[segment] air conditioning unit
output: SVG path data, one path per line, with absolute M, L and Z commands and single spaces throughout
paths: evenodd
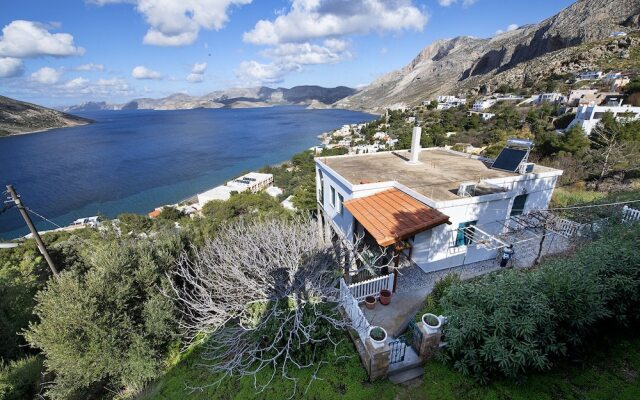
M 470 197 L 474 196 L 475 191 L 476 187 L 476 183 L 474 182 L 467 182 L 465 183 L 461 183 L 457 192 L 457 195 L 461 197 Z

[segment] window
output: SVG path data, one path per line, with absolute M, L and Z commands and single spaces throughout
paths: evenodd
M 474 227 L 477 223 L 477 221 L 468 221 L 470 222 L 460 223 L 458 228 L 455 242 L 454 246 L 456 247 L 467 246 L 473 243 L 472 237 L 473 238 L 475 231 Z
M 510 215 L 511 216 L 521 215 L 523 213 L 528 195 L 526 194 L 522 194 L 524 195 L 519 195 L 515 197 L 513 203 Z
M 337 196 L 338 197 L 336 211 L 337 209 L 338 214 L 342 215 L 343 213 L 343 203 L 344 199 L 342 195 L 338 193 Z
M 330 203 L 335 209 L 336 203 L 336 192 L 335 188 L 331 186 L 330 189 L 331 190 L 330 193 L 331 194 L 330 199 Z

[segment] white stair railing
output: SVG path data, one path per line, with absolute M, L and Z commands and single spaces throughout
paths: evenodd
M 639 222 L 640 220 L 640 210 L 636 209 L 627 206 L 623 206 L 623 222 Z

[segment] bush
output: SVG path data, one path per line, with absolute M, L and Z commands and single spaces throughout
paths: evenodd
M 0 364 L 0 399 L 7 400 L 18 400 L 34 398 L 37 393 L 39 393 L 39 388 L 41 373 L 43 369 L 42 358 L 37 356 L 31 356 L 26 358 L 14 361 L 6 365 Z
M 66 270 L 57 279 L 51 280 L 46 288 L 37 294 L 35 312 L 40 319 L 39 323 L 30 325 L 25 337 L 32 346 L 40 348 L 46 357 L 45 364 L 48 370 L 55 373 L 55 384 L 47 394 L 52 398 L 73 398 L 80 395 L 87 399 L 87 392 L 99 391 L 107 386 L 113 389 L 137 389 L 156 376 L 161 368 L 169 343 L 173 338 L 176 318 L 171 300 L 161 294 L 159 290 L 167 285 L 165 273 L 173 265 L 183 246 L 177 237 L 157 235 L 152 241 L 123 238 L 95 246 L 87 261 L 89 267 L 86 273 Z
M 627 326 L 640 320 L 640 253 L 636 250 L 640 239 L 640 224 L 632 227 L 614 227 L 601 239 L 579 250 L 575 257 L 555 259 L 532 271 L 507 271 L 486 276 L 475 281 L 455 284 L 446 290 L 440 304 L 450 319 L 444 330 L 449 346 L 442 356 L 453 363 L 454 368 L 485 383 L 496 374 L 514 378 L 533 370 L 539 371 L 549 369 L 556 360 L 580 349 L 584 342 L 602 323 L 612 321 Z

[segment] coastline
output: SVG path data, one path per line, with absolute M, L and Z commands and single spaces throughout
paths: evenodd
M 89 121 L 91 122 L 80 123 L 71 125 L 52 127 L 47 128 L 38 130 L 21 132 L 11 133 L 6 135 L 0 136 L 0 139 L 5 138 L 16 136 L 26 135 L 38 133 L 42 133 L 50 131 L 56 129 L 72 128 L 73 127 L 88 125 L 96 122 L 94 121 Z

